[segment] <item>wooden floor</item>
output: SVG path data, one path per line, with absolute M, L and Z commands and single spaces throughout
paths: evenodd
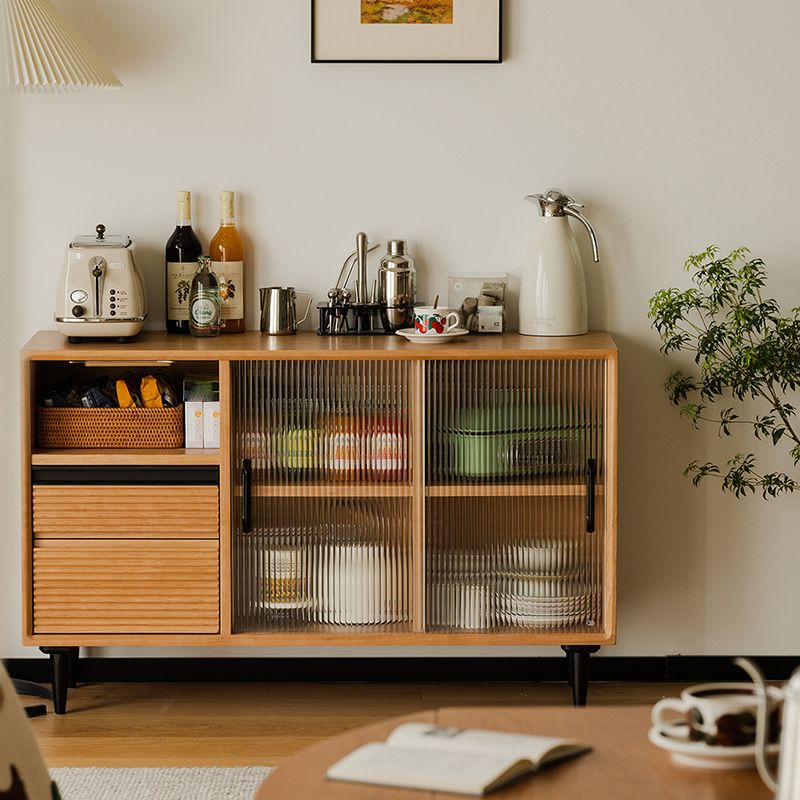
M 118 767 L 171 766 L 213 766 L 276 765 L 280 759 L 321 739 L 384 718 L 436 707 L 474 705 L 543 705 L 568 704 L 570 700 L 566 684 L 490 683 L 326 684 L 309 683 L 215 684 L 149 684 L 84 685 L 70 692 L 68 714 L 57 717 L 51 713 L 31 721 L 48 766 L 114 766 Z M 650 705 L 665 695 L 677 695 L 682 687 L 676 684 L 593 683 L 590 688 L 590 705 Z

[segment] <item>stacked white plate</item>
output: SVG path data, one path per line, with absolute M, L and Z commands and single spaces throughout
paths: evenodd
M 557 599 L 546 599 L 525 597 L 525 595 L 503 594 L 499 597 L 498 608 L 498 615 L 505 623 L 533 627 L 559 627 L 583 623 L 587 619 L 591 597 L 587 594 Z
M 434 625 L 469 630 L 482 630 L 498 625 L 523 626 L 529 628 L 553 628 L 587 624 L 596 614 L 591 584 L 582 578 L 587 566 L 587 548 L 579 541 L 569 541 L 554 535 L 534 538 L 503 546 L 500 551 L 493 554 L 489 552 L 452 551 L 439 555 L 433 567 L 434 576 L 428 598 L 430 619 Z
M 508 624 L 520 625 L 528 627 L 560 627 L 585 623 L 589 615 L 591 602 L 591 595 L 583 584 L 573 578 L 561 576 L 529 576 L 511 573 L 503 576 L 501 584 L 505 590 L 499 594 L 497 612 L 499 620 Z

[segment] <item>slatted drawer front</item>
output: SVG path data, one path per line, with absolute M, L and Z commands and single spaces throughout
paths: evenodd
M 192 485 L 124 486 L 102 485 L 33 485 L 33 525 L 35 538 L 194 538 L 219 538 L 219 491 L 217 486 Z
M 217 633 L 219 629 L 219 546 L 217 541 L 197 540 L 88 541 L 48 540 L 37 543 L 34 549 L 33 581 L 34 633 Z

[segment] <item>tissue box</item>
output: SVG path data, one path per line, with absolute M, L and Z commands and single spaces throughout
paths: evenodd
M 479 306 L 478 321 L 478 330 L 482 333 L 502 333 L 504 329 L 504 306 Z

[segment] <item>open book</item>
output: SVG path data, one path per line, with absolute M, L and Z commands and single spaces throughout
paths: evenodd
M 445 728 L 423 723 L 407 723 L 396 728 L 385 743 L 370 743 L 359 748 L 329 768 L 327 775 L 328 779 L 387 786 L 479 796 L 488 793 L 544 766 L 588 752 L 590 747 L 574 740 L 479 730 Z

